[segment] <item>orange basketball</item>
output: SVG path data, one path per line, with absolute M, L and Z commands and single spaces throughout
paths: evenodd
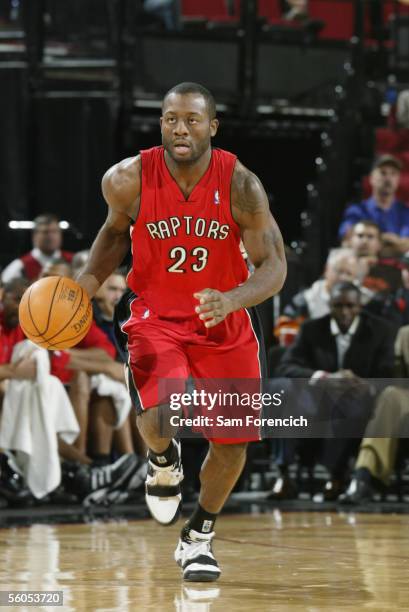
M 67 277 L 51 276 L 39 280 L 30 286 L 23 295 L 19 308 L 19 316 L 20 324 L 26 336 L 40 347 L 54 350 L 71 348 L 81 341 L 89 330 L 92 320 L 92 305 L 85 290 L 73 280 Z

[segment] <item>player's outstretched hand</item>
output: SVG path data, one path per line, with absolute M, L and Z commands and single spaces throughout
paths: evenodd
M 222 292 L 214 289 L 207 288 L 194 294 L 194 297 L 199 301 L 199 305 L 195 307 L 195 311 L 199 316 L 199 317 L 207 328 L 213 327 L 225 319 L 229 313 L 233 312 L 234 308 L 233 302 Z

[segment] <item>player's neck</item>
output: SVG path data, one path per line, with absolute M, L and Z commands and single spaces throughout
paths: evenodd
M 210 147 L 197 161 L 182 163 L 176 161 L 165 151 L 164 157 L 166 165 L 171 175 L 187 198 L 195 186 L 208 169 L 211 159 L 212 151 Z

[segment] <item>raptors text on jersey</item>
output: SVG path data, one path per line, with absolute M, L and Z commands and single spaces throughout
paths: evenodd
M 230 199 L 231 183 L 236 157 L 231 153 L 218 149 L 213 149 L 209 167 L 186 199 L 166 166 L 163 147 L 159 146 L 141 152 L 142 172 L 142 184 L 139 214 L 131 230 L 133 261 L 132 268 L 128 276 L 128 283 L 133 292 L 142 298 L 148 307 L 160 317 L 167 319 L 198 318 L 194 310 L 198 301 L 192 296 L 195 292 L 208 288 L 227 291 L 243 283 L 248 277 L 248 271 L 240 251 L 240 230 L 232 216 Z

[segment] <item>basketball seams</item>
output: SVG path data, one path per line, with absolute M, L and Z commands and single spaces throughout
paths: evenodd
M 92 321 L 92 305 L 84 289 L 76 284 L 76 300 L 78 300 L 75 310 L 71 315 L 69 319 L 55 334 L 53 331 L 51 336 L 46 338 L 46 332 L 49 331 L 54 318 L 58 315 L 58 309 L 54 310 L 58 302 L 56 297 L 62 281 L 64 286 L 64 277 L 60 277 L 53 288 L 51 303 L 47 315 L 45 330 L 41 332 L 39 324 L 35 320 L 33 314 L 36 310 L 41 308 L 41 298 L 38 304 L 34 309 L 35 302 L 34 295 L 32 292 L 33 286 L 28 289 L 25 305 L 23 301 L 23 313 L 26 308 L 26 326 L 20 321 L 21 328 L 26 336 L 43 348 L 55 350 L 61 350 L 81 341 L 88 332 Z M 78 332 L 68 338 L 58 339 L 63 332 L 68 330 L 73 321 L 76 323 L 83 321 L 83 328 Z M 71 283 L 67 280 L 67 288 L 71 288 Z M 85 312 L 80 311 L 85 305 Z M 31 331 L 27 330 L 31 327 Z M 60 303 L 63 304 L 65 300 Z
M 21 322 L 19 323 L 21 328 L 28 339 L 36 337 L 40 338 L 39 337 L 43 338 L 44 337 L 40 334 L 37 335 L 39 336 L 35 336 L 32 334 L 27 332 L 27 331 L 24 327 L 22 323 Z M 37 340 L 36 343 L 37 344 L 38 344 Z
M 86 335 L 89 330 L 87 329 L 83 334 L 82 332 L 77 335 L 69 337 L 70 338 L 65 338 L 59 342 L 51 344 L 52 343 L 50 343 L 53 350 L 66 350 L 58 345 L 62 343 L 67 344 L 65 343 L 70 342 L 73 340 L 77 340 L 77 342 L 80 342 Z
M 82 304 L 82 299 L 84 294 L 84 290 L 81 286 L 81 297 L 79 301 L 79 303 L 75 311 L 68 322 L 57 332 L 48 339 L 51 340 L 60 334 L 70 325 L 72 321 L 75 317 L 78 311 Z
M 44 331 L 40 332 L 32 314 L 31 309 L 30 301 L 32 286 L 29 288 L 28 303 L 28 309 L 31 321 L 39 336 L 43 337 L 47 330 L 49 326 L 50 322 L 50 316 L 55 296 L 58 286 L 63 278 L 59 277 L 57 282 L 55 286 L 48 314 L 48 318 L 46 327 Z M 38 337 L 33 334 L 31 334 L 34 337 Z
M 38 336 L 42 336 L 42 335 L 37 326 L 34 320 L 31 310 L 30 300 L 32 288 L 32 285 L 29 289 L 29 291 L 27 301 L 27 306 L 30 317 L 31 322 L 36 330 L 38 334 Z M 33 337 L 37 337 L 33 334 L 29 334 Z
M 38 335 L 41 335 L 33 319 L 31 312 L 30 302 L 30 298 L 32 287 L 29 287 L 26 302 L 27 300 L 27 307 L 30 317 L 31 322 L 38 333 Z M 19 318 L 19 322 L 22 327 L 24 326 L 21 325 L 20 316 Z M 23 329 L 25 334 L 27 335 L 26 331 Z M 30 335 L 34 337 L 34 334 L 30 334 Z M 22 299 L 23 301 L 24 299 L 24 294 Z
M 70 342 L 73 340 L 77 340 L 77 343 L 81 341 L 84 338 L 88 331 L 88 329 L 76 335 L 75 335 L 60 341 L 61 342 L 52 343 L 48 341 L 49 340 L 45 338 L 41 341 L 37 343 L 40 347 L 43 344 L 48 344 L 48 346 L 42 348 L 46 348 L 52 350 L 67 350 L 65 349 L 69 347 L 60 347 L 59 344 L 67 344 L 65 343 Z
M 87 330 L 83 330 L 79 334 L 75 335 L 55 343 L 50 342 L 48 339 L 41 335 L 42 340 L 36 341 L 37 346 L 41 346 L 43 343 L 49 345 L 41 348 L 45 348 L 53 350 L 66 350 L 57 345 L 68 342 L 77 339 L 79 343 L 85 336 L 88 333 L 89 329 L 85 329 Z M 24 333 L 29 337 L 27 333 L 22 324 L 20 324 Z
M 55 287 L 50 306 L 48 314 L 47 326 L 42 335 L 44 336 L 48 329 L 50 324 L 51 314 L 56 294 L 60 283 L 63 279 L 64 278 L 60 277 Z
M 36 337 L 37 338 L 42 338 L 42 340 L 36 340 L 35 342 L 39 347 L 41 344 L 48 343 L 47 338 L 46 340 L 42 334 L 40 334 L 37 336 L 33 336 L 33 334 L 29 334 L 20 321 L 20 326 L 27 337 L 28 339 Z M 48 347 L 43 347 L 46 348 Z

